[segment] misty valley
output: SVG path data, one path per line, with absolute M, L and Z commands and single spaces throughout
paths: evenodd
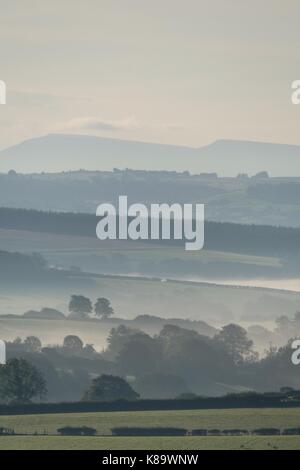
M 300 229 L 297 222 L 298 180 L 269 178 L 265 171 L 255 177 L 219 178 L 215 175 L 192 176 L 186 173 L 124 171 L 116 170 L 112 172 L 73 172 L 69 173 L 22 175 L 13 171 L 0 175 L 0 192 L 5 203 L 0 208 L 0 339 L 5 341 L 5 364 L 0 367 L 0 411 L 18 413 L 30 410 L 43 413 L 62 412 L 65 425 L 52 428 L 46 419 L 43 433 L 105 433 L 118 436 L 155 433 L 180 435 L 222 433 L 252 434 L 269 431 L 246 422 L 245 428 L 219 429 L 222 418 L 216 420 L 216 429 L 198 429 L 196 417 L 184 427 L 176 427 L 183 422 L 181 417 L 176 421 L 174 406 L 185 411 L 185 420 L 190 410 L 208 407 L 250 407 L 297 407 L 300 399 L 299 352 L 295 341 L 300 335 Z M 169 211 L 174 200 L 184 204 L 205 200 L 204 246 L 202 250 L 185 250 L 185 241 L 176 236 L 176 226 L 170 222 L 168 238 L 163 236 L 164 226 L 160 225 L 155 239 L 150 239 L 151 220 L 143 220 L 145 237 L 98 237 L 95 231 L 100 218 L 95 209 L 101 202 L 105 210 L 118 202 L 118 192 L 129 191 L 128 209 L 143 195 L 143 207 L 149 218 L 151 204 L 158 206 L 167 199 Z M 90 427 L 94 411 L 112 412 L 120 405 L 119 411 L 130 417 L 131 428 L 118 417 L 120 426 Z M 11 422 L 3 415 L 3 433 L 42 432 L 38 425 L 23 425 L 20 416 Z M 278 187 L 283 193 L 282 224 L 271 225 L 273 214 L 279 214 L 276 197 Z M 155 426 L 150 416 L 147 428 L 142 428 L 138 412 L 159 413 Z M 291 427 L 289 418 L 285 428 L 272 428 L 275 433 L 298 433 L 297 422 Z M 115 229 L 121 227 L 119 210 L 113 212 Z M 133 214 L 129 209 L 127 222 L 137 224 Z M 74 413 L 74 418 L 65 414 L 69 405 Z M 293 227 L 288 226 L 289 216 L 294 220 Z M 165 408 L 173 410 L 164 418 Z M 266 217 L 269 224 L 259 224 Z
M 202 463 L 200 450 L 241 450 L 247 458 L 249 450 L 300 450 L 300 156 L 299 123 L 300 82 L 298 75 L 299 0 L 236 1 L 174 0 L 151 2 L 133 0 L 80 2 L 63 1 L 0 2 L 0 46 L 1 68 L 0 93 L 0 323 L 0 450 L 96 450 L 83 455 L 82 466 L 97 464 L 137 466 L 143 464 Z M 41 458 L 41 465 L 57 457 L 62 466 L 62 452 L 52 452 L 49 460 L 43 453 L 11 452 L 10 464 L 18 453 L 23 461 Z M 68 465 L 80 464 L 81 452 L 67 453 Z M 210 463 L 218 454 L 224 463 L 223 453 L 210 453 Z M 269 453 L 258 456 L 270 464 Z
M 255 287 L 255 283 L 269 277 L 280 284 L 280 279 L 295 279 L 298 273 L 299 229 L 206 222 L 206 247 L 200 252 L 186 252 L 181 240 L 97 240 L 95 230 L 97 218 L 91 214 L 78 213 L 46 212 L 31 210 L 0 208 L 0 306 L 1 310 L 0 323 L 1 339 L 6 340 L 8 360 L 26 360 L 41 371 L 47 384 L 47 393 L 43 397 L 44 401 L 77 401 L 82 399 L 95 377 L 106 375 L 123 377 L 141 398 L 177 398 L 181 396 L 221 396 L 229 393 L 278 391 L 284 388 L 300 389 L 299 375 L 292 361 L 292 339 L 300 334 L 300 290 Z M 238 285 L 242 279 L 250 285 Z

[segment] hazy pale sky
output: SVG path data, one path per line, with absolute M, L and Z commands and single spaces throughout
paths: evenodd
M 291 81 L 300 78 L 300 55 L 299 0 L 150 0 L 50 0 L 0 0 L 0 80 L 5 80 L 7 87 L 7 105 L 0 105 L 0 149 L 25 139 L 53 132 L 75 133 L 167 143 L 201 146 L 221 138 L 256 140 L 300 144 L 300 106 L 291 105 Z

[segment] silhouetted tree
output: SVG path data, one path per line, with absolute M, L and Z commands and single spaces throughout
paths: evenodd
M 109 375 L 101 375 L 101 376 L 93 380 L 91 386 L 85 393 L 82 400 L 89 401 L 113 401 L 122 399 L 127 400 L 136 400 L 139 396 L 126 381 L 122 378 L 117 376 Z
M 72 295 L 69 304 L 69 310 L 73 316 L 75 316 L 81 319 L 83 319 L 87 317 L 92 311 L 93 310 L 92 305 L 90 299 L 81 295 Z
M 105 352 L 105 357 L 111 359 L 115 359 L 121 351 L 126 343 L 134 336 L 138 334 L 148 336 L 148 335 L 140 330 L 128 327 L 124 325 L 120 325 L 116 328 L 112 328 L 107 339 L 108 347 Z
M 68 351 L 72 353 L 81 352 L 83 348 L 83 342 L 78 336 L 74 335 L 69 335 L 65 337 L 63 343 L 63 348 Z
M 31 352 L 38 352 L 41 350 L 42 344 L 39 338 L 35 336 L 29 336 L 25 338 L 24 343 L 24 344 L 26 351 Z
M 160 349 L 160 345 L 152 338 L 145 335 L 134 335 L 129 339 L 120 352 L 116 361 L 121 372 L 125 374 L 137 376 L 154 372 L 157 368 L 161 360 Z
M 230 355 L 233 359 L 235 363 L 237 363 L 253 355 L 253 349 L 252 351 L 253 341 L 248 339 L 246 330 L 240 326 L 235 324 L 229 324 L 224 326 L 220 332 L 215 337 L 215 339 L 223 344 Z
M 0 367 L 0 395 L 6 402 L 15 403 L 27 403 L 36 397 L 42 398 L 46 395 L 47 391 L 46 383 L 41 372 L 27 361 L 23 359 L 12 359 Z
M 104 298 L 98 298 L 95 304 L 94 309 L 96 315 L 105 319 L 113 315 L 114 311 L 109 300 L 108 299 L 103 297 Z

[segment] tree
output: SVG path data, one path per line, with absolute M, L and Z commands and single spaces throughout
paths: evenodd
M 138 334 L 148 336 L 140 330 L 131 328 L 124 325 L 120 325 L 116 328 L 112 328 L 107 339 L 108 346 L 105 352 L 105 357 L 110 360 L 115 360 L 118 355 L 121 351 L 126 343 L 134 336 Z
M 46 383 L 43 376 L 39 370 L 24 359 L 11 359 L 4 365 L 0 367 L 0 396 L 6 401 L 10 403 L 29 403 L 33 398 L 37 397 L 41 398 L 45 396 L 47 392 Z
M 93 380 L 91 386 L 85 393 L 82 400 L 89 401 L 113 401 L 122 399 L 125 400 L 136 400 L 139 396 L 126 381 L 122 378 L 117 376 L 109 375 L 101 375 L 101 376 Z
M 93 311 L 92 304 L 90 300 L 90 299 L 81 295 L 72 295 L 69 304 L 69 310 L 73 316 L 74 316 L 81 319 L 87 318 L 88 314 L 89 314 Z
M 230 355 L 233 359 L 235 363 L 240 362 L 247 358 L 250 358 L 253 354 L 252 348 L 253 344 L 253 341 L 248 339 L 246 330 L 240 326 L 235 324 L 228 324 L 222 328 L 219 334 L 216 335 L 215 339 L 223 344 Z
M 63 347 L 64 349 L 73 353 L 76 352 L 81 352 L 83 348 L 83 342 L 78 336 L 74 335 L 69 335 L 65 337 L 63 343 Z
M 145 334 L 137 334 L 131 336 L 125 344 L 115 360 L 121 373 L 127 375 L 139 376 L 155 372 L 160 364 L 162 359 L 160 346 L 156 340 Z
M 42 344 L 39 338 L 35 336 L 29 336 L 24 340 L 24 344 L 26 351 L 31 352 L 38 352 L 41 350 Z
M 104 319 L 106 319 L 112 315 L 113 315 L 114 311 L 109 300 L 108 299 L 103 297 L 104 298 L 98 298 L 95 304 L 94 309 L 96 315 L 103 318 Z
M 159 368 L 160 372 L 177 375 L 181 377 L 196 388 L 197 392 L 206 393 L 210 393 L 212 383 L 220 382 L 224 382 L 232 379 L 232 375 L 235 369 L 233 361 L 224 347 L 214 340 L 208 337 L 201 335 L 195 331 L 186 329 L 175 325 L 170 325 L 166 324 L 157 337 L 157 340 L 160 345 L 162 352 L 162 357 Z

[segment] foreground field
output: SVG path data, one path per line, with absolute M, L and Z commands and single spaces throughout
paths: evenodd
M 182 427 L 188 430 L 198 428 L 215 429 L 227 429 L 238 428 L 251 430 L 262 427 L 273 427 L 282 429 L 290 427 L 300 427 L 300 408 L 268 408 L 258 409 L 228 409 L 190 410 L 119 412 L 73 413 L 67 414 L 48 414 L 5 416 L 0 416 L 0 427 L 13 428 L 16 433 L 25 434 L 42 434 L 55 435 L 58 428 L 64 426 L 89 426 L 95 428 L 98 434 L 110 436 L 112 427 L 124 426 L 139 427 Z M 248 437 L 244 439 L 256 439 L 256 437 Z M 212 439 L 224 439 L 219 436 Z
M 266 449 L 271 450 L 300 450 L 300 436 L 277 436 L 269 437 L 255 436 L 241 437 L 237 436 L 227 437 L 151 437 L 69 437 L 47 436 L 16 436 L 12 437 L 0 437 L 0 450 L 250 450 L 262 450 Z

